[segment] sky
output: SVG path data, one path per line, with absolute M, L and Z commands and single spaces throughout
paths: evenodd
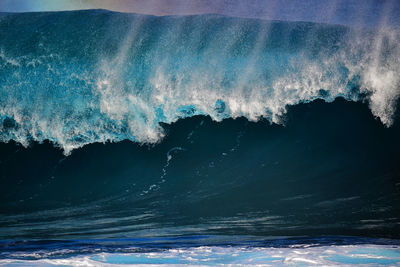
M 105 9 L 122 12 L 127 12 L 158 15 L 173 15 L 196 14 L 213 13 L 233 16 L 283 20 L 314 21 L 332 23 L 359 25 L 370 24 L 400 24 L 400 0 L 0 0 L 0 12 L 7 12 L 55 11 L 85 9 Z

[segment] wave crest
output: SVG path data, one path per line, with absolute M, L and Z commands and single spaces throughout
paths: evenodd
M 142 143 L 156 143 L 165 135 L 159 123 L 171 123 L 181 118 L 202 114 L 219 121 L 228 118 L 246 117 L 254 122 L 264 117 L 274 123 L 281 123 L 288 106 L 320 99 L 330 102 L 339 96 L 352 101 L 367 100 L 373 114 L 387 126 L 392 125 L 395 106 L 399 95 L 400 37 L 398 30 L 388 29 L 371 30 L 352 29 L 341 26 L 299 22 L 282 22 L 232 18 L 208 15 L 177 17 L 157 17 L 107 12 L 81 11 L 75 12 L 6 15 L 0 22 L 0 29 L 4 36 L 0 42 L 0 141 L 14 140 L 26 146 L 32 140 L 40 141 L 49 140 L 58 145 L 68 154 L 74 149 L 93 142 L 114 142 L 126 139 Z

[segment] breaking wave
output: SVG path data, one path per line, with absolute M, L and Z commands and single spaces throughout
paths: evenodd
M 13 140 L 27 146 L 31 142 L 49 140 L 69 154 L 74 149 L 94 142 L 115 142 L 127 139 L 141 143 L 157 143 L 166 134 L 161 124 L 174 122 L 179 119 L 196 115 L 207 115 L 217 121 L 229 118 L 245 117 L 252 122 L 264 118 L 273 123 L 284 124 L 284 116 L 289 106 L 321 99 L 331 103 L 338 96 L 350 101 L 367 101 L 373 115 L 387 126 L 391 126 L 400 89 L 400 32 L 395 28 L 361 29 L 342 26 L 302 22 L 269 21 L 208 15 L 159 17 L 92 10 L 71 12 L 8 14 L 0 17 L 0 141 L 5 142 Z

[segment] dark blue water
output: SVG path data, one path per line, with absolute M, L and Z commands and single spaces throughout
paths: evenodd
M 170 256 L 180 249 L 186 253 L 235 254 L 228 248 L 247 249 L 250 254 L 238 261 L 222 257 L 221 262 L 246 264 L 260 252 L 257 248 L 283 248 L 281 263 L 295 259 L 291 255 L 296 244 L 305 249 L 314 244 L 310 255 L 320 255 L 323 246 L 336 246 L 338 258 L 328 258 L 335 263 L 350 264 L 353 259 L 347 246 L 376 246 L 385 245 L 386 253 L 374 247 L 366 247 L 369 255 L 387 255 L 387 264 L 398 263 L 397 247 L 400 236 L 400 125 L 398 110 L 400 51 L 398 30 L 394 29 L 357 29 L 342 26 L 301 22 L 266 21 L 207 15 L 179 17 L 156 17 L 91 10 L 74 12 L 3 14 L 0 18 L 0 189 L 0 241 L 0 257 L 23 260 L 79 257 L 101 253 L 140 253 L 134 261 L 112 260 L 107 256 L 103 263 L 168 263 L 148 261 L 146 253 L 165 253 Z M 203 246 L 214 246 L 222 251 L 196 251 Z M 169 262 L 192 264 L 189 259 Z M 32 264 L 5 261 L 0 264 Z M 75 265 L 74 261 L 57 264 Z M 102 262 L 98 257 L 89 261 Z
M 160 144 L 149 146 L 126 141 L 113 144 L 91 144 L 67 156 L 47 142 L 26 148 L 14 143 L 1 144 L 1 237 L 5 239 L 14 238 L 35 238 L 120 237 L 195 234 L 234 234 L 276 236 L 299 235 L 351 235 L 399 238 L 399 225 L 399 129 L 398 122 L 388 129 L 372 116 L 364 103 L 353 103 L 340 99 L 330 104 L 319 101 L 291 108 L 286 118 L 286 126 L 270 125 L 266 120 L 255 123 L 242 119 L 213 122 L 209 117 L 199 116 L 179 121 L 171 125 L 164 125 L 168 135 Z

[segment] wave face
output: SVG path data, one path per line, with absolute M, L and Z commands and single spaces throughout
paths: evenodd
M 335 236 L 339 235 L 373 237 L 400 238 L 400 127 L 398 115 L 392 127 L 386 128 L 372 116 L 366 104 L 338 99 L 329 104 L 321 100 L 289 107 L 284 127 L 264 121 L 250 122 L 244 118 L 216 122 L 207 116 L 194 116 L 163 127 L 168 134 L 160 144 L 145 146 L 130 141 L 108 144 L 91 144 L 75 151 L 68 157 L 48 142 L 25 148 L 12 142 L 0 144 L 0 240 L 23 240 L 117 238 L 149 238 L 170 236 L 183 238 L 188 235 L 245 236 L 272 237 L 281 236 Z
M 400 42 L 399 31 L 395 29 L 355 29 L 342 26 L 299 22 L 284 22 L 234 18 L 211 15 L 158 17 L 91 10 L 87 11 L 44 13 L 4 14 L 0 19 L 0 140 L 6 142 L 13 140 L 26 146 L 31 142 L 48 140 L 62 148 L 66 154 L 89 143 L 128 140 L 140 143 L 157 143 L 165 134 L 165 129 L 159 124 L 174 122 L 181 118 L 207 114 L 214 120 L 243 117 L 254 122 L 264 117 L 273 123 L 283 123 L 288 106 L 320 99 L 330 102 L 339 96 L 351 101 L 364 100 L 368 102 L 373 115 L 378 117 L 386 127 L 392 125 L 396 101 L 399 94 Z

